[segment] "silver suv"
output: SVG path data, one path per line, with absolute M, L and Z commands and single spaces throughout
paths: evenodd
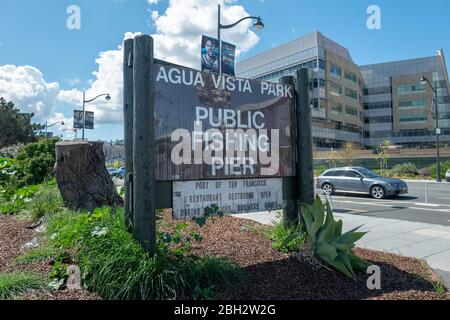
M 450 182 L 450 171 L 449 169 L 446 173 L 445 180 L 448 182 Z
M 348 193 L 367 193 L 376 199 L 382 199 L 389 196 L 396 196 L 401 194 L 405 194 L 409 191 L 407 185 L 403 180 L 391 178 L 382 177 L 370 170 L 360 167 L 345 167 L 327 170 L 318 177 L 316 183 L 316 187 L 323 190 L 327 195 L 331 195 L 337 192 Z

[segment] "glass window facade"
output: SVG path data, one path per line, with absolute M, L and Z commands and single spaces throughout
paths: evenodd
M 354 90 L 349 88 L 345 88 L 345 96 L 353 99 L 357 99 L 358 98 L 358 94 L 357 91 Z
M 417 100 L 401 101 L 399 103 L 399 109 L 409 109 L 422 108 L 427 107 L 427 100 L 425 99 L 415 99 Z
M 358 114 L 358 109 L 354 107 L 350 106 L 346 106 L 346 114 L 352 116 L 356 116 L 357 118 Z
M 426 113 L 421 113 L 423 114 L 405 115 L 400 115 L 399 120 L 400 123 L 411 122 L 426 122 L 428 118 Z
M 346 79 L 355 83 L 357 82 L 357 76 L 356 74 L 349 71 L 345 71 L 344 74 L 345 79 Z
M 400 95 L 404 94 L 419 93 L 426 92 L 426 85 L 424 84 L 408 84 L 404 85 L 399 85 L 398 88 L 398 94 Z
M 342 77 L 342 69 L 339 67 L 333 64 L 330 64 L 330 73 L 334 76 L 340 78 Z
M 340 103 L 335 102 L 331 102 L 331 113 L 335 115 L 338 115 L 342 113 L 343 109 L 343 105 Z
M 333 82 L 330 82 L 330 93 L 335 96 L 342 96 L 342 86 Z

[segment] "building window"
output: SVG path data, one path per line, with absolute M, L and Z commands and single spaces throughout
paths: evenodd
M 341 78 L 342 74 L 342 69 L 339 67 L 333 64 L 330 64 L 330 70 L 331 74 L 337 77 Z
M 383 94 L 387 94 L 391 93 L 391 87 L 377 87 L 375 88 L 365 88 L 364 91 L 364 95 L 374 95 Z
M 365 117 L 364 120 L 365 124 L 371 124 L 388 123 L 392 123 L 392 117 L 388 116 L 381 116 L 379 117 Z
M 359 98 L 358 97 L 357 91 L 347 88 L 345 88 L 345 96 L 348 97 L 355 99 Z
M 385 101 L 383 102 L 365 103 L 364 105 L 364 109 L 366 110 L 383 109 L 391 108 L 391 102 L 389 101 Z
M 399 122 L 405 123 L 406 122 L 426 122 L 427 120 L 427 115 L 425 112 L 424 114 L 412 115 L 401 115 L 399 118 Z
M 398 94 L 400 95 L 405 94 L 416 93 L 425 92 L 426 90 L 426 85 L 424 84 L 407 84 L 405 85 L 399 85 L 398 88 Z
M 339 85 L 333 82 L 330 82 L 330 93 L 335 96 L 341 96 L 342 94 L 342 86 Z
M 357 83 L 357 75 L 351 72 L 347 71 L 344 72 L 345 79 L 346 79 L 355 83 Z
M 325 80 L 321 79 L 314 79 L 313 82 L 313 86 L 314 88 L 318 88 L 318 85 L 320 85 L 320 87 L 325 87 Z
M 331 113 L 334 115 L 338 115 L 342 113 L 343 108 L 342 104 L 334 102 L 332 102 L 331 107 Z
M 323 70 L 325 70 L 325 61 L 320 59 L 319 60 L 319 68 Z
M 346 106 L 346 114 L 348 115 L 357 117 L 358 116 L 358 112 L 357 108 L 350 106 Z
M 418 99 L 416 100 L 404 101 L 400 101 L 399 104 L 399 109 L 407 109 L 418 108 L 422 108 L 427 107 L 427 100 L 425 99 Z

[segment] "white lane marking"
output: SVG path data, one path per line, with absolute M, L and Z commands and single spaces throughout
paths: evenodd
M 438 207 L 441 205 L 437 204 L 421 203 L 416 203 L 413 205 L 420 206 L 425 206 L 434 207 Z
M 445 238 L 449 238 L 450 240 L 450 232 L 441 231 L 432 229 L 423 229 L 414 231 L 412 232 L 415 234 L 427 236 Z
M 358 202 L 338 200 L 334 200 L 334 202 L 345 203 L 360 205 L 366 205 L 377 206 L 388 207 L 394 209 L 399 209 L 394 205 L 390 205 L 378 203 L 366 202 Z M 405 206 L 404 209 L 412 209 L 417 210 L 428 211 L 439 212 L 450 213 L 450 210 L 446 209 L 440 209 L 422 208 Z
M 410 201 L 392 200 L 386 200 L 378 199 L 380 200 L 370 199 L 364 199 L 360 198 L 360 199 L 352 197 L 334 196 L 333 195 L 332 199 L 354 199 L 356 204 L 358 200 L 367 201 L 367 200 L 372 201 L 375 203 L 378 202 L 382 203 L 397 204 L 405 204 L 410 205 L 414 204 L 414 203 Z M 450 207 L 450 205 L 446 204 L 431 204 L 434 205 L 446 207 Z M 362 204 L 364 202 L 358 202 Z M 421 205 L 424 203 L 420 203 Z

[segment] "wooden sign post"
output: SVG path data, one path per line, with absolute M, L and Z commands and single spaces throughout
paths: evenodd
M 125 218 L 127 226 L 137 240 L 152 255 L 156 251 L 156 208 L 172 208 L 174 218 L 189 219 L 202 214 L 205 208 L 214 204 L 219 206 L 226 213 L 237 213 L 284 209 L 284 218 L 286 222 L 299 221 L 298 201 L 312 203 L 314 194 L 314 183 L 312 169 L 312 147 L 309 98 L 308 69 L 297 70 L 297 81 L 292 77 L 283 78 L 280 84 L 202 72 L 154 59 L 153 52 L 153 39 L 146 34 L 124 42 L 124 111 L 126 179 L 125 186 Z

